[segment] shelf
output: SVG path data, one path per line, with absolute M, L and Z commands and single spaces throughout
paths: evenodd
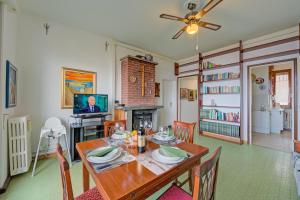
M 202 135 L 209 137 L 218 139 L 226 141 L 231 142 L 238 144 L 242 144 L 242 140 L 239 138 L 229 136 L 225 135 L 218 134 L 210 132 L 202 131 Z
M 215 70 L 227 68 L 234 67 L 239 67 L 240 63 L 238 62 L 236 63 L 231 63 L 219 66 L 219 67 L 204 69 L 202 69 L 202 71 L 206 71 Z
M 230 93 L 200 93 L 200 95 L 236 95 L 241 93 L 239 92 L 234 92 Z
M 240 122 L 234 122 L 222 120 L 212 119 L 205 118 L 201 118 L 200 121 L 210 121 L 224 123 L 234 125 L 240 126 Z
M 205 83 L 216 82 L 229 81 L 240 80 L 240 76 L 239 78 L 235 78 L 225 79 L 215 80 L 207 81 L 203 81 L 200 83 Z
M 206 107 L 217 108 L 227 108 L 240 109 L 240 107 L 238 106 L 219 106 L 215 105 L 217 106 L 209 105 L 202 105 L 202 107 Z

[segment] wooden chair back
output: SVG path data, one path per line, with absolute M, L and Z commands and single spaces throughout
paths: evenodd
M 174 130 L 175 137 L 179 139 L 189 143 L 193 143 L 194 133 L 194 128 L 196 123 L 190 123 L 178 121 L 174 121 L 173 126 L 173 132 Z
M 126 131 L 126 120 L 117 120 L 113 121 L 105 121 L 104 124 L 104 133 L 105 137 L 109 137 L 110 136 L 114 133 L 115 129 L 116 122 L 117 123 L 119 123 L 120 127 L 123 127 Z
M 69 165 L 63 154 L 62 148 L 60 144 L 57 144 L 57 147 L 56 152 L 57 156 L 60 166 L 61 177 L 63 189 L 63 200 L 72 200 L 74 199 L 71 180 L 70 174 Z
M 294 152 L 300 153 L 300 141 L 294 140 Z
M 214 151 L 214 152 L 211 157 L 199 166 L 197 166 L 194 170 L 195 174 L 194 183 L 193 196 L 193 200 L 213 200 L 215 199 L 215 195 L 217 179 L 219 164 L 219 160 L 221 153 L 221 146 Z

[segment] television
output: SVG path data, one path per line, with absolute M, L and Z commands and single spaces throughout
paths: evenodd
M 74 94 L 73 114 L 80 114 L 99 113 L 104 113 L 108 112 L 108 95 L 104 94 Z

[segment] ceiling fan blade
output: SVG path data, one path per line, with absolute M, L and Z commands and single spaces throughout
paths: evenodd
M 216 31 L 220 29 L 222 27 L 219 25 L 207 22 L 199 21 L 198 24 L 199 26 L 205 28 L 210 29 Z
M 201 18 L 212 9 L 224 0 L 210 0 L 199 12 L 195 15 L 196 19 L 200 19 Z
M 177 39 L 180 35 L 186 31 L 187 26 L 184 27 L 175 34 L 172 38 L 173 39 Z
M 175 16 L 166 14 L 161 14 L 160 17 L 161 18 L 172 20 L 181 21 L 181 22 L 185 22 L 185 23 L 189 21 L 187 19 Z

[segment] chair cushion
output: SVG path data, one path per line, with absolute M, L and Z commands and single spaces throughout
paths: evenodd
M 104 199 L 101 195 L 96 187 L 95 187 L 91 189 L 82 194 L 75 198 L 75 200 L 104 200 Z
M 173 185 L 173 186 L 169 188 L 166 192 L 159 197 L 159 200 L 192 200 L 192 196 L 179 187 L 175 185 Z

